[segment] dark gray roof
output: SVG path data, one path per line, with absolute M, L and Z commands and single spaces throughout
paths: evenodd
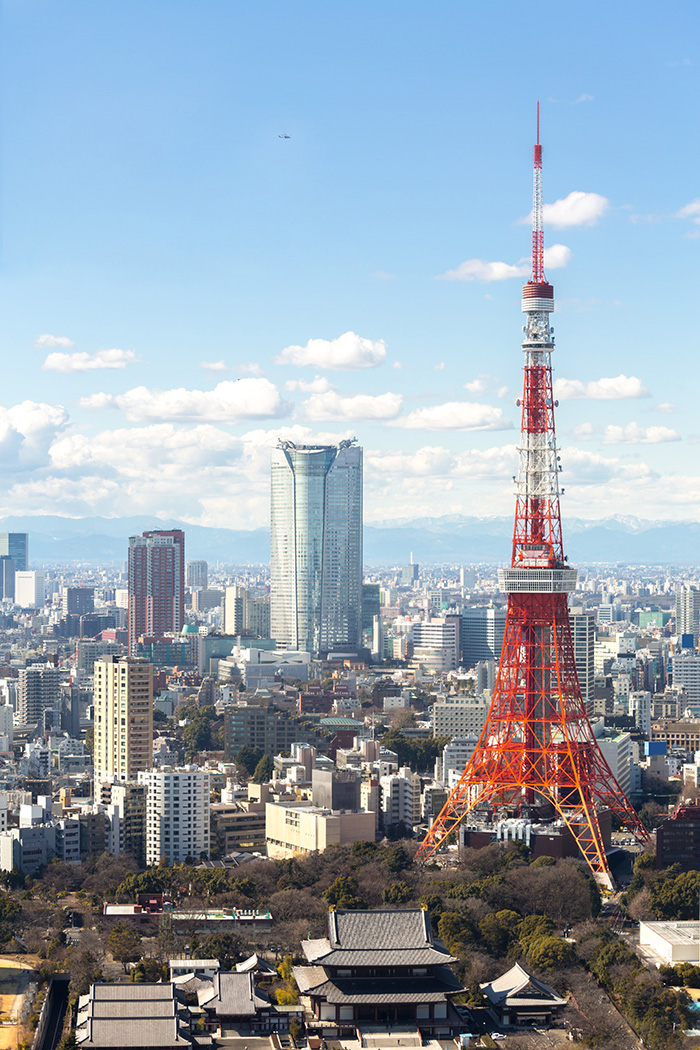
M 80 998 L 76 1029 L 76 1039 L 82 1050 L 104 1048 L 152 1047 L 156 1050 L 174 1050 L 191 1045 L 191 1041 L 184 1033 L 178 1015 L 179 1002 L 176 998 L 174 986 L 170 983 L 158 984 L 95 984 L 91 986 L 89 994 Z
M 328 938 L 304 941 L 302 945 L 307 961 L 317 965 L 340 967 L 355 966 L 433 966 L 455 961 L 440 942 L 432 938 L 429 914 L 426 910 L 378 910 L 368 911 L 331 910 L 328 916 Z
M 325 969 L 319 966 L 293 966 L 293 973 L 300 992 L 304 993 L 321 985 L 327 981 L 327 975 Z
M 465 990 L 448 967 L 438 967 L 432 976 L 422 978 L 364 979 L 334 979 L 312 989 L 311 994 L 333 1004 L 380 1004 L 403 1003 L 423 1003 L 444 1001 L 448 996 L 459 994 Z
M 169 982 L 153 984 L 140 983 L 130 984 L 106 984 L 97 983 L 92 985 L 90 989 L 89 998 L 94 1001 L 103 1000 L 172 1000 L 174 996 L 173 985 Z
M 198 995 L 199 1005 L 214 1010 L 217 1016 L 236 1017 L 250 1017 L 255 1015 L 258 1010 L 269 1006 L 269 997 L 254 987 L 252 973 L 220 972 L 213 979 L 211 986 L 199 990 Z

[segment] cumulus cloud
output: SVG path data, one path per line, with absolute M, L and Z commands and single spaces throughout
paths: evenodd
M 546 228 L 562 228 L 595 225 L 609 208 L 609 200 L 600 194 L 580 191 L 573 191 L 564 198 L 543 206 L 543 220 Z M 518 221 L 523 224 L 530 224 L 532 220 L 532 213 Z
M 556 380 L 554 384 L 554 395 L 561 400 L 581 399 L 606 400 L 643 398 L 651 395 L 638 377 L 621 375 L 614 377 L 609 377 L 587 382 L 562 378 Z
M 609 444 L 655 444 L 679 441 L 681 436 L 673 429 L 663 426 L 656 426 L 644 427 L 634 422 L 624 425 L 608 425 L 605 430 L 604 443 Z
M 215 372 L 223 372 L 228 370 L 228 367 L 223 359 L 211 362 L 205 361 L 200 361 L 199 366 L 204 370 Z
M 42 369 L 64 373 L 76 373 L 102 370 L 123 369 L 138 359 L 135 351 L 116 348 L 98 350 L 94 355 L 86 352 L 76 352 L 71 354 L 59 352 L 49 353 L 42 364 Z
M 76 344 L 70 338 L 62 336 L 57 336 L 46 333 L 38 336 L 33 344 L 39 349 L 44 350 L 53 349 L 57 347 L 67 348 L 71 348 Z
M 324 393 L 334 388 L 325 376 L 316 376 L 311 380 L 290 380 L 284 383 L 283 389 L 286 391 L 300 391 L 310 393 Z
M 680 209 L 675 214 L 675 218 L 690 218 L 695 224 L 700 224 L 700 198 L 697 198 L 692 201 Z
M 594 426 L 589 422 L 585 422 L 571 428 L 573 436 L 580 440 L 592 440 L 594 436 Z
M 476 378 L 463 384 L 464 388 L 470 393 L 476 395 L 484 393 L 488 391 L 494 393 L 500 397 L 504 396 L 508 389 L 502 385 L 499 378 L 487 373 L 480 373 Z
M 676 409 L 674 404 L 669 402 L 663 402 L 653 407 L 655 411 L 666 414 L 670 414 L 675 413 Z
M 457 401 L 418 409 L 390 424 L 394 426 L 409 429 L 440 430 L 501 430 L 510 429 L 514 426 L 511 421 L 505 419 L 501 409 L 487 405 L 477 403 Z
M 246 375 L 261 376 L 264 374 L 261 366 L 255 362 L 244 362 L 238 366 L 238 371 L 242 374 Z
M 511 264 L 500 261 L 491 262 L 480 259 L 471 259 L 461 263 L 458 267 L 437 276 L 436 279 L 441 280 L 473 281 L 490 282 L 527 277 L 531 271 L 531 262 L 524 258 L 516 264 Z M 572 256 L 572 252 L 567 246 L 560 244 L 555 244 L 545 250 L 545 269 L 558 269 L 566 266 Z
M 349 330 L 334 340 L 310 339 L 305 346 L 292 345 L 285 348 L 275 359 L 277 364 L 287 364 L 302 367 L 310 366 L 332 370 L 351 370 L 375 367 L 382 364 L 386 358 L 386 346 L 383 340 L 375 341 L 363 338 Z
M 68 420 L 68 415 L 63 406 L 32 402 L 28 400 L 8 408 L 0 406 L 0 469 L 6 472 L 14 470 L 36 469 L 44 466 L 48 461 L 48 451 L 57 434 L 64 428 Z
M 395 418 L 400 412 L 402 407 L 402 395 L 388 392 L 380 395 L 357 395 L 343 397 L 333 390 L 324 393 L 316 394 L 303 403 L 302 407 L 307 418 L 312 421 L 323 420 L 387 420 Z
M 80 406 L 90 409 L 102 409 L 113 407 L 121 409 L 131 421 L 140 422 L 162 420 L 204 420 L 225 422 L 233 424 L 249 419 L 262 418 L 281 418 L 291 411 L 291 404 L 283 400 L 275 385 L 265 378 L 250 378 L 222 381 L 211 391 L 185 389 L 151 390 L 144 386 L 134 388 L 121 395 L 98 393 L 81 399 Z

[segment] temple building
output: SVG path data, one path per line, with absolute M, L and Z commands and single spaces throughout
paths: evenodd
M 309 966 L 294 966 L 294 973 L 305 1008 L 305 1019 L 309 1033 L 332 1039 L 352 1037 L 358 1028 L 366 1032 L 378 1026 L 417 1028 L 426 1036 L 449 1037 L 464 1026 L 449 1000 L 464 990 L 449 966 L 456 961 L 432 934 L 429 913 L 424 910 L 394 910 L 348 911 L 339 909 L 328 912 L 328 937 L 301 942 Z

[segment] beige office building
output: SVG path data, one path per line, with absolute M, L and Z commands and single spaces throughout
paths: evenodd
M 101 779 L 124 781 L 136 780 L 138 773 L 152 767 L 153 717 L 153 665 L 143 659 L 106 655 L 95 661 L 94 668 L 94 762 L 96 783 Z
M 375 841 L 375 814 L 371 812 L 332 811 L 319 808 L 304 802 L 276 803 L 268 802 L 265 807 L 266 823 L 267 856 L 274 859 L 283 859 L 297 855 L 323 851 L 330 845 L 347 845 L 357 841 Z

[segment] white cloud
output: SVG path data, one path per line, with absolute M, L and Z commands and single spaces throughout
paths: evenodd
M 286 391 L 300 391 L 310 393 L 324 393 L 334 388 L 326 376 L 316 376 L 311 380 L 290 380 L 284 383 L 283 389 Z
M 40 350 L 48 350 L 58 347 L 71 348 L 76 344 L 70 338 L 61 336 L 56 336 L 48 333 L 39 335 L 33 344 Z
M 94 355 L 86 352 L 78 352 L 70 354 L 58 352 L 49 353 L 42 364 L 42 369 L 64 373 L 75 373 L 102 370 L 123 369 L 138 359 L 135 351 L 116 348 L 98 350 Z
M 676 410 L 675 405 L 669 402 L 663 402 L 653 407 L 655 411 L 666 414 L 673 414 Z
M 649 392 L 639 378 L 632 376 L 628 377 L 622 374 L 617 377 L 609 377 L 587 382 L 562 378 L 556 380 L 554 384 L 554 395 L 561 400 L 582 399 L 605 400 L 641 398 L 650 396 Z
M 263 370 L 259 363 L 253 362 L 244 362 L 238 366 L 237 370 L 244 375 L 263 376 Z
M 464 261 L 458 267 L 436 276 L 437 280 L 462 281 L 479 281 L 488 282 L 505 280 L 513 278 L 526 276 L 528 272 L 528 267 L 523 265 L 514 265 L 499 261 L 490 262 L 485 260 L 475 258 Z
M 490 282 L 527 277 L 531 271 L 531 262 L 524 258 L 516 264 L 511 264 L 499 261 L 491 262 L 480 259 L 470 259 L 460 264 L 456 269 L 449 270 L 435 278 L 439 280 L 449 280 Z M 545 269 L 556 269 L 565 267 L 573 255 L 571 250 L 563 244 L 555 244 L 545 250 Z
M 591 440 L 594 436 L 594 426 L 589 422 L 585 422 L 571 428 L 573 436 L 580 440 Z
M 482 394 L 488 391 L 496 394 L 496 396 L 501 397 L 507 392 L 507 388 L 502 385 L 499 378 L 487 373 L 480 373 L 476 378 L 463 384 L 464 388 L 470 393 L 475 395 Z
M 88 409 L 121 408 L 128 418 L 134 422 L 177 420 L 200 420 L 217 421 L 235 424 L 248 419 L 263 418 L 280 418 L 290 413 L 291 405 L 282 399 L 275 385 L 265 378 L 250 378 L 222 381 L 211 391 L 181 389 L 151 390 L 144 386 L 134 388 L 121 395 L 94 394 L 80 400 L 81 406 Z
M 609 208 L 609 200 L 600 194 L 580 191 L 573 191 L 564 198 L 543 206 L 543 219 L 545 228 L 560 228 L 595 225 Z M 522 224 L 532 224 L 532 213 L 518 221 Z
M 418 409 L 390 425 L 408 429 L 445 430 L 503 430 L 512 428 L 512 422 L 504 418 L 501 409 L 487 405 L 469 402 L 451 402 Z
M 310 366 L 333 370 L 351 370 L 375 367 L 382 364 L 386 358 L 386 346 L 383 340 L 375 341 L 360 337 L 351 330 L 333 340 L 310 339 L 305 346 L 292 345 L 285 348 L 276 358 L 276 363 L 294 365 L 300 367 Z
M 0 470 L 6 473 L 15 470 L 27 470 L 41 468 L 48 462 L 48 451 L 52 442 L 65 426 L 68 420 L 68 415 L 63 406 L 32 402 L 28 400 L 8 408 L 0 406 Z
M 604 443 L 609 444 L 655 444 L 679 441 L 681 436 L 673 429 L 663 426 L 653 426 L 645 428 L 634 422 L 622 426 L 618 425 L 609 425 L 605 428 Z
M 557 243 L 548 248 L 545 248 L 544 259 L 545 269 L 549 270 L 563 268 L 566 266 L 572 257 L 572 252 L 567 246 Z
M 433 366 L 435 371 L 444 371 L 445 367 L 445 363 L 446 362 L 442 361 L 437 364 Z
M 594 97 L 590 94 L 584 92 L 574 100 L 574 104 L 579 104 L 587 102 L 594 101 Z
M 205 361 L 200 361 L 199 366 L 204 370 L 215 372 L 221 372 L 228 371 L 228 367 L 223 359 L 211 362 Z
M 680 209 L 675 213 L 674 217 L 679 218 L 690 218 L 695 224 L 700 224 L 700 198 L 697 198 Z
M 405 366 L 404 363 L 399 360 L 395 360 L 394 362 L 393 360 L 391 367 L 395 369 L 396 370 L 403 370 Z
M 322 420 L 386 420 L 395 418 L 400 412 L 402 407 L 402 395 L 388 392 L 380 395 L 357 395 L 344 397 L 333 391 L 328 392 L 312 395 L 302 406 L 308 419 L 313 421 Z

